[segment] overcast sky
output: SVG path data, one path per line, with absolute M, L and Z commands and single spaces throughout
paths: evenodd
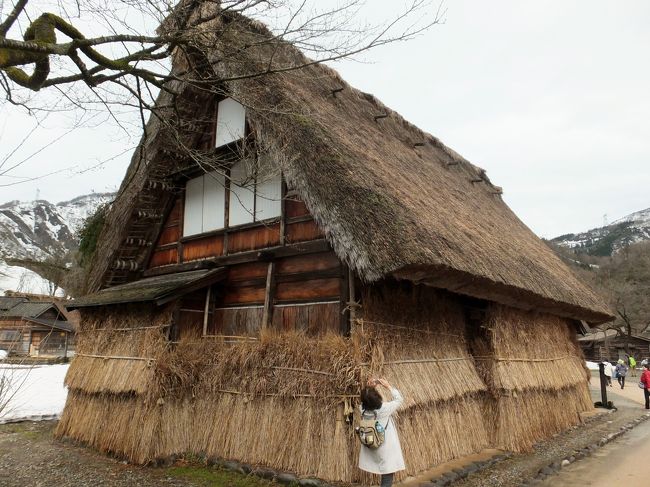
M 338 62 L 333 66 L 355 87 L 371 93 L 412 122 L 437 137 L 475 164 L 485 168 L 494 184 L 504 187 L 504 199 L 526 224 L 544 238 L 601 226 L 605 213 L 610 222 L 632 212 L 650 207 L 650 28 L 650 4 L 647 0 L 614 2 L 602 0 L 529 2 L 446 0 L 445 24 L 436 26 L 416 40 L 387 46 L 364 55 L 361 61 Z M 96 117 L 94 126 L 71 131 L 14 172 L 15 177 L 62 171 L 46 178 L 0 189 L 0 203 L 11 199 L 32 200 L 40 189 L 40 197 L 51 201 L 65 200 L 84 193 L 115 190 L 121 179 L 138 136 L 135 127 L 128 136 L 107 120 Z M 16 108 L 3 104 L 0 109 L 0 159 L 34 123 Z M 54 115 L 29 139 L 32 152 L 65 133 L 71 122 Z M 375 16 L 395 8 L 392 0 L 370 0 Z M 25 149 L 11 158 L 17 162 L 31 152 Z M 11 181 L 0 177 L 0 185 Z M 108 158 L 114 159 L 91 169 Z

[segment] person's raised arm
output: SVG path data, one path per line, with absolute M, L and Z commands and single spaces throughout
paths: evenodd
M 402 404 L 404 400 L 399 390 L 394 387 L 385 379 L 381 377 L 377 382 L 384 387 L 390 390 L 393 397 L 392 400 L 383 404 L 381 410 L 382 414 L 390 415 L 394 413 Z

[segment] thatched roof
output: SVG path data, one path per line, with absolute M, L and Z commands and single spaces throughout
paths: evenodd
M 278 46 L 255 42 L 270 36 L 263 26 L 237 17 L 220 30 L 208 59 L 216 72 L 224 78 L 243 77 L 225 84 L 229 94 L 247 107 L 247 119 L 258 147 L 282 170 L 289 186 L 299 192 L 339 257 L 367 282 L 391 275 L 522 308 L 536 309 L 591 322 L 609 321 L 612 315 L 598 295 L 580 281 L 558 257 L 510 210 L 484 172 L 371 96 L 352 88 L 332 69 L 321 64 L 261 77 L 246 77 L 266 67 L 272 50 L 276 67 L 298 66 L 309 62 L 297 49 L 284 43 Z M 140 203 L 133 195 L 146 190 L 152 171 L 159 175 L 170 159 L 155 154 L 170 136 L 153 119 L 143 145 L 149 148 L 143 165 L 139 150 L 129 170 L 128 187 L 124 187 L 107 219 L 93 266 L 90 285 L 97 288 L 106 284 L 109 269 L 116 256 L 124 254 L 129 225 L 124 225 L 124 217 L 135 213 Z M 151 227 L 152 240 L 160 229 L 161 221 Z M 216 28 L 217 19 L 204 23 L 207 30 Z M 170 200 L 160 197 L 159 209 L 163 209 Z M 200 106 L 195 92 L 188 100 Z M 132 253 L 139 259 L 146 254 Z M 241 46 L 259 45 L 241 50 Z

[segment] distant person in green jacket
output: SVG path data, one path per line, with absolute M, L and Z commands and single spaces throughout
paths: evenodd
M 629 358 L 628 363 L 629 361 L 629 367 L 631 372 L 631 376 L 634 377 L 636 377 L 636 367 L 637 363 L 634 357 L 630 355 Z

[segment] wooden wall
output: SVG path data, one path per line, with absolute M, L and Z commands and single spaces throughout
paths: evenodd
M 256 335 L 265 325 L 272 329 L 285 331 L 302 330 L 310 334 L 319 334 L 329 331 L 340 332 L 342 325 L 341 307 L 346 303 L 345 290 L 342 285 L 347 270 L 332 251 L 280 258 L 270 262 L 253 262 L 229 266 L 227 280 L 211 287 L 209 301 L 207 288 L 183 297 L 179 308 L 178 323 L 180 337 L 191 334 L 203 335 L 205 310 L 207 300 L 208 318 L 205 330 L 206 335 Z M 265 307 L 269 308 L 265 324 Z
M 176 264 L 191 262 L 209 258 L 235 254 L 242 252 L 321 239 L 325 236 L 309 213 L 304 203 L 294 196 L 289 197 L 284 200 L 282 216 L 262 223 L 258 222 L 188 237 L 182 237 L 183 219 L 183 195 L 180 195 L 171 208 L 150 256 L 147 269 L 151 269 Z

